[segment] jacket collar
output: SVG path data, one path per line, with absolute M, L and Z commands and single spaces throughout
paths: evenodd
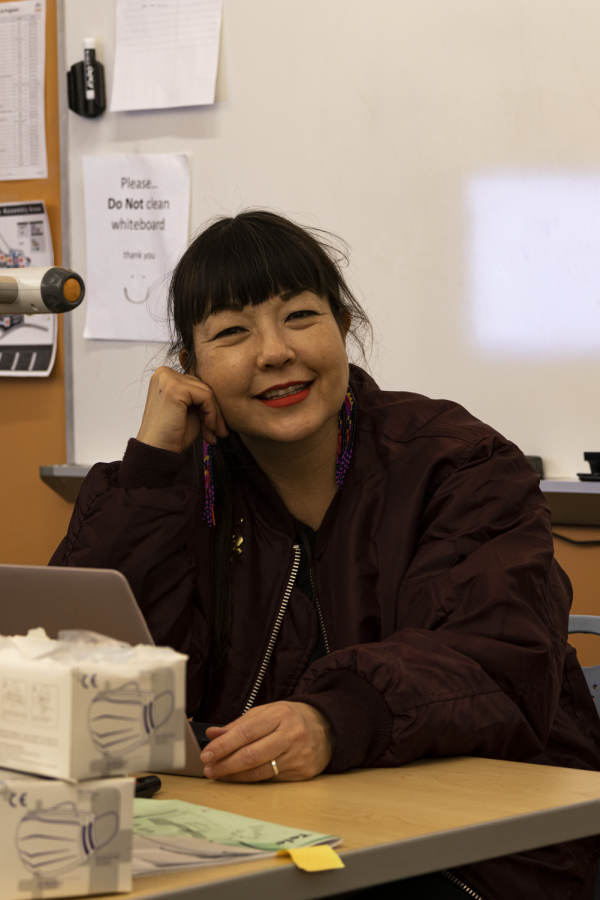
M 272 530 L 280 532 L 293 539 L 295 535 L 295 528 L 294 521 L 273 484 L 260 467 L 240 437 L 238 433 L 231 431 L 228 438 L 230 446 L 237 458 L 237 473 L 241 475 L 239 480 L 256 517 L 262 520 L 264 524 Z

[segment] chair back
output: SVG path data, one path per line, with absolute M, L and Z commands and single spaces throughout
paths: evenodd
M 568 634 L 577 633 L 594 634 L 600 636 L 600 616 L 582 615 L 569 615 Z M 581 668 L 591 693 L 594 703 L 599 692 L 600 684 L 600 665 Z M 600 709 L 597 703 L 596 707 L 600 716 Z

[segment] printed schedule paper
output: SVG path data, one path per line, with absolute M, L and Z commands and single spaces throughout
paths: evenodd
M 111 111 L 144 110 L 214 104 L 222 10 L 222 0 L 117 0 L 117 33 Z
M 166 312 L 168 277 L 186 247 L 189 233 L 190 187 L 189 163 L 186 154 L 116 154 L 112 155 L 84 156 L 83 160 L 87 255 L 86 302 L 87 310 L 84 337 L 94 339 L 163 342 L 169 339 Z
M 45 0 L 19 0 L 19 2 L 0 3 L 0 181 L 47 178 L 47 166 L 44 95 L 45 75 Z

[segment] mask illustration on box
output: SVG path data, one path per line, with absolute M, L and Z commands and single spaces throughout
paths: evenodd
M 105 691 L 97 695 L 90 705 L 88 716 L 88 727 L 95 746 L 106 756 L 125 756 L 147 743 L 150 739 L 170 718 L 174 708 L 174 694 L 168 690 L 156 695 L 151 691 L 141 690 L 137 682 L 130 682 L 117 689 Z
M 29 871 L 38 876 L 47 877 L 60 875 L 89 862 L 94 855 L 114 838 L 119 828 L 119 815 L 111 810 L 98 816 L 91 812 L 78 810 L 74 802 L 68 801 L 47 809 L 39 809 L 28 812 L 20 822 L 16 836 L 17 850 L 23 863 Z

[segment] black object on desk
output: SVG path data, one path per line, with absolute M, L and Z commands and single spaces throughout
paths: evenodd
M 590 473 L 578 473 L 579 480 L 584 481 L 600 481 L 600 452 L 584 452 L 584 459 L 589 463 L 591 471 Z
M 153 797 L 155 793 L 161 789 L 162 783 L 159 777 L 155 775 L 149 775 L 136 778 L 135 785 L 135 798 L 149 798 Z

